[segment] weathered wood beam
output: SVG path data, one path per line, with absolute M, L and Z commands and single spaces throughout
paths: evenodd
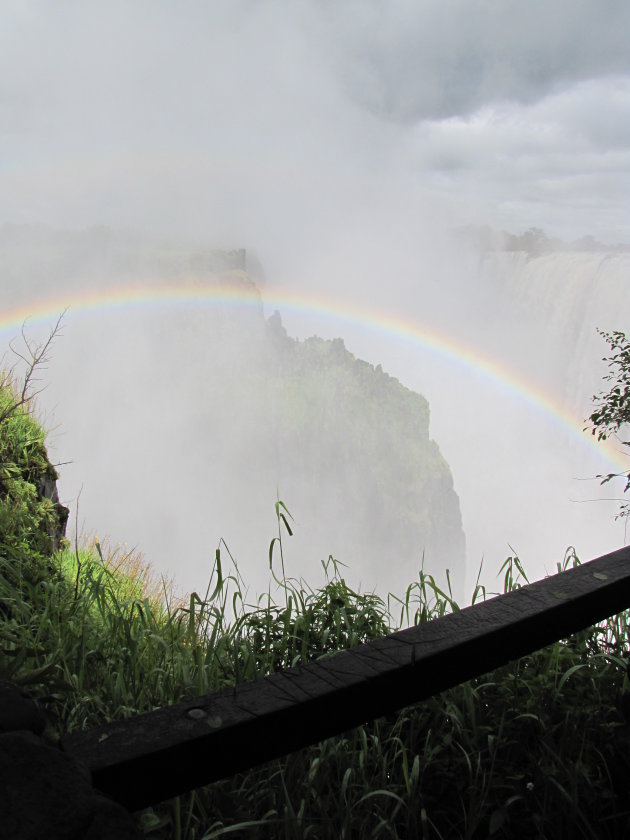
M 630 548 L 626 548 L 444 617 L 255 682 L 65 737 L 61 746 L 91 768 L 94 785 L 134 811 L 314 743 L 428 697 L 534 651 L 630 607 Z

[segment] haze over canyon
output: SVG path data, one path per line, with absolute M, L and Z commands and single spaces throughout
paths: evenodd
M 296 517 L 295 536 L 288 541 L 289 573 L 308 576 L 332 553 L 366 586 L 404 585 L 422 558 L 443 570 L 452 551 L 458 553 L 459 587 L 469 592 L 482 558 L 490 580 L 508 553 L 519 552 L 532 578 L 553 570 L 571 543 L 584 558 L 618 547 L 625 539 L 624 522 L 614 520 L 616 487 L 600 487 L 595 474 L 625 467 L 624 453 L 601 449 L 582 429 L 604 372 L 605 345 L 595 330 L 627 329 L 630 184 L 630 5 L 614 0 L 603 9 L 595 0 L 490 4 L 451 2 L 252 3 L 247 0 L 212 3 L 9 3 L 0 35 L 0 276 L 3 348 L 31 313 L 30 335 L 43 334 L 67 304 L 63 333 L 55 343 L 39 404 L 50 428 L 52 456 L 60 465 L 62 494 L 86 530 L 141 549 L 158 570 L 173 572 L 184 587 L 203 587 L 219 537 L 225 537 L 253 588 L 261 587 L 274 528 L 273 505 L 278 491 Z M 288 340 L 318 336 L 372 367 L 368 382 L 387 376 L 421 397 L 426 451 L 438 451 L 452 478 L 441 549 L 432 536 L 404 548 L 391 510 L 368 563 L 357 535 L 365 518 L 377 520 L 355 495 L 362 482 L 339 457 L 330 467 L 329 482 L 352 491 L 322 503 L 325 513 L 306 510 L 306 496 L 287 473 L 259 470 L 252 464 L 265 390 L 227 391 L 248 377 L 223 345 L 215 352 L 206 331 L 221 308 L 145 297 L 130 305 L 131 289 L 192 283 L 210 252 L 246 249 L 246 269 L 263 303 L 234 306 L 252 339 L 277 309 Z M 218 456 L 208 452 L 207 427 L 223 415 L 229 419 L 229 441 Z M 380 446 L 392 448 L 392 465 L 405 456 L 380 432 Z

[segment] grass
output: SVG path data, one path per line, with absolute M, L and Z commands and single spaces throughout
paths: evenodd
M 294 754 L 141 812 L 137 819 L 149 838 L 343 838 L 627 837 L 629 772 L 624 744 L 629 739 L 620 707 L 626 672 L 628 617 L 624 612 L 591 629 L 387 718 L 378 720 Z M 282 579 L 274 597 L 272 588 L 254 604 L 247 604 L 236 566 L 227 574 L 219 551 L 207 592 L 177 603 L 167 591 L 159 597 L 139 558 L 106 551 L 95 541 L 89 547 L 68 549 L 55 556 L 59 575 L 37 582 L 3 574 L 8 560 L 0 560 L 0 602 L 11 604 L 11 616 L 0 623 L 0 676 L 25 684 L 39 697 L 58 733 L 80 730 L 264 675 L 377 637 L 404 624 L 431 620 L 454 606 L 429 575 L 421 574 L 401 598 L 390 597 L 388 605 L 372 594 L 353 591 L 332 559 L 324 564 L 325 584 L 314 590 L 301 582 Z M 518 586 L 523 571 L 517 558 L 509 558 L 502 571 L 504 587 Z M 570 552 L 564 565 L 579 562 Z

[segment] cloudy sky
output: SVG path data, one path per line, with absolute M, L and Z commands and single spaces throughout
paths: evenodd
M 534 225 L 568 239 L 590 233 L 609 243 L 630 240 L 630 49 L 630 5 L 624 0 L 530 0 L 418 0 L 323 2 L 231 0 L 227 2 L 48 2 L 4 0 L 0 33 L 0 222 L 38 222 L 73 227 L 100 224 L 193 234 L 257 245 L 310 236 L 321 244 L 368 206 L 406 207 L 418 227 L 429 218 L 449 225 L 477 222 L 520 232 Z

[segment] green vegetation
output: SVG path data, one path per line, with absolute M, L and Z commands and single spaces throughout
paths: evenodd
M 12 389 L 6 384 L 0 391 L 0 423 L 3 431 L 0 443 L 0 550 L 4 553 L 40 558 L 52 552 L 52 542 L 48 531 L 54 525 L 54 508 L 51 500 L 39 498 L 34 476 L 46 476 L 55 477 L 47 462 L 44 446 L 44 432 L 33 419 L 27 415 L 23 406 L 17 407 Z
M 610 347 L 611 356 L 603 358 L 608 364 L 609 372 L 603 379 L 612 383 L 608 392 L 597 395 L 593 398 L 597 406 L 588 419 L 592 425 L 592 433 L 597 435 L 598 440 L 605 440 L 611 435 L 617 437 L 619 432 L 630 424 L 630 343 L 623 332 L 617 331 L 610 333 L 599 331 Z M 630 471 L 626 473 L 610 473 L 600 477 L 603 483 L 607 483 L 613 479 L 625 476 L 624 493 L 630 489 Z M 630 516 L 630 504 L 625 502 L 620 505 L 620 516 Z M 620 442 L 624 447 L 630 447 L 630 439 Z
M 11 559 L 6 572 L 14 582 L 24 575 L 30 580 L 39 579 L 47 560 L 58 546 L 60 536 L 64 530 L 67 510 L 58 504 L 55 485 L 57 473 L 48 460 L 45 445 L 45 432 L 32 415 L 35 394 L 31 391 L 36 381 L 36 371 L 45 364 L 48 349 L 59 327 L 59 322 L 41 347 L 34 347 L 24 338 L 24 353 L 17 353 L 27 367 L 20 385 L 12 371 L 0 371 L 0 556 Z
M 623 613 L 591 629 L 385 719 L 379 719 L 304 750 L 138 813 L 138 820 L 148 838 L 337 838 L 623 838 L 630 828 L 630 730 L 624 719 L 629 614 Z M 277 532 L 269 548 L 271 579 L 269 591 L 254 604 L 246 603 L 242 579 L 225 546 L 217 550 L 214 571 L 206 592 L 180 602 L 152 580 L 149 567 L 136 556 L 108 550 L 98 542 L 52 551 L 48 504 L 37 496 L 35 471 L 48 470 L 41 429 L 29 413 L 30 401 L 4 377 L 1 392 L 0 427 L 3 527 L 0 548 L 0 677 L 26 685 L 39 698 L 58 734 L 75 731 L 252 679 L 378 637 L 390 630 L 430 620 L 458 606 L 424 571 L 401 597 L 390 596 L 387 604 L 374 595 L 354 591 L 332 558 L 324 563 L 325 582 L 318 589 L 286 577 L 289 512 L 279 500 L 276 506 Z M 504 591 L 519 586 L 526 577 L 518 558 L 510 557 L 501 569 Z M 477 585 L 472 600 L 487 597 L 485 588 Z M 564 566 L 580 562 L 570 549 Z

